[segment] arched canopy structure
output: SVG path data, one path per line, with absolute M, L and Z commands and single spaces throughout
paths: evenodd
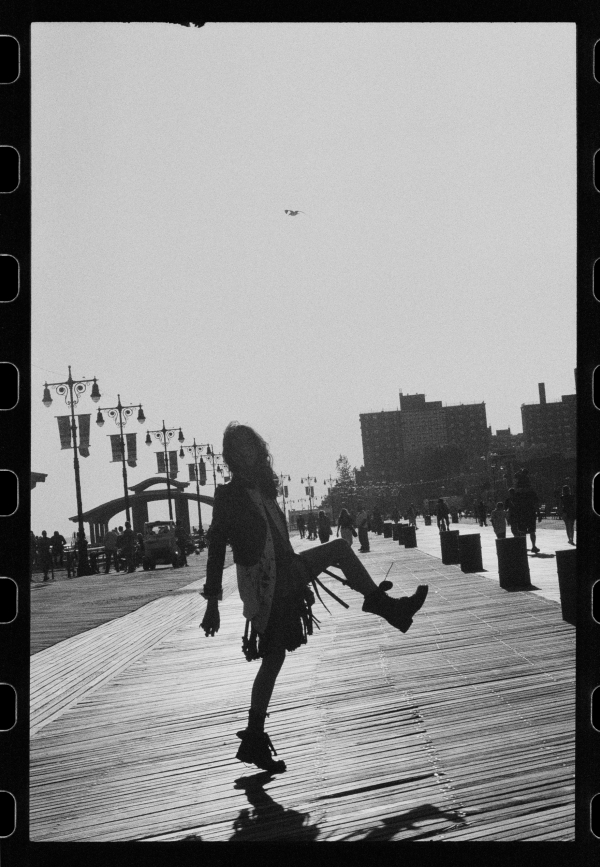
M 129 499 L 134 533 L 143 532 L 144 523 L 148 520 L 148 503 L 153 501 L 168 500 L 167 480 L 163 477 L 152 477 L 128 488 L 134 493 Z M 90 527 L 89 537 L 92 545 L 102 542 L 110 521 L 114 516 L 124 511 L 126 507 L 125 497 L 120 497 L 106 502 L 83 513 L 83 519 Z M 186 532 L 190 532 L 188 501 L 193 501 L 212 506 L 214 498 L 206 495 L 186 492 L 184 489 L 189 486 L 189 482 L 182 482 L 175 479 L 169 479 L 170 495 L 175 504 L 175 518 L 180 520 Z M 69 519 L 76 523 L 78 519 L 74 516 Z M 151 489 L 153 485 L 160 485 L 164 487 Z

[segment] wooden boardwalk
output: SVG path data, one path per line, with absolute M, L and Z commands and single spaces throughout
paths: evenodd
M 332 617 L 317 603 L 321 628 L 305 647 L 288 656 L 276 687 L 267 728 L 289 771 L 276 777 L 236 762 L 237 730 L 245 725 L 250 687 L 257 663 L 246 663 L 241 653 L 242 617 L 233 568 L 226 571 L 226 598 L 221 607 L 221 632 L 208 640 L 198 628 L 204 604 L 196 592 L 203 581 L 32 656 L 32 696 L 39 696 L 31 743 L 30 839 L 37 841 L 190 840 L 220 841 L 457 840 L 574 840 L 574 741 L 575 629 L 561 620 L 560 605 L 531 592 L 505 592 L 485 576 L 466 574 L 426 553 L 375 536 L 365 562 L 377 581 L 389 574 L 396 594 L 412 592 L 417 583 L 430 583 L 428 601 L 405 636 L 360 609 L 361 597 L 338 584 L 335 588 L 352 607 L 346 611 L 331 600 Z M 68 676 L 70 685 L 56 698 Z

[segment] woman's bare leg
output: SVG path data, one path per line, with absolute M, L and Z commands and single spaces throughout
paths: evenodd
M 272 695 L 277 677 L 285 660 L 286 652 L 284 648 L 278 649 L 266 654 L 263 658 L 252 687 L 251 698 L 251 710 L 262 715 L 266 714 Z
M 300 556 L 313 572 L 317 575 L 330 566 L 339 567 L 344 575 L 350 588 L 366 596 L 378 589 L 377 585 L 361 561 L 346 541 L 342 539 L 335 540 L 302 552 Z

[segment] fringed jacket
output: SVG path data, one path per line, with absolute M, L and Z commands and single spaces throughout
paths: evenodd
M 274 545 L 267 517 L 267 512 L 289 547 L 290 553 L 294 554 L 284 516 L 276 501 L 263 495 L 258 488 L 247 488 L 244 483 L 234 479 L 229 483 L 216 488 L 213 509 L 205 583 L 202 594 L 206 598 L 222 598 L 222 577 L 227 543 L 231 545 L 237 573 L 238 588 L 244 607 L 244 614 L 257 632 L 262 633 L 266 627 L 270 612 L 275 585 L 276 571 Z

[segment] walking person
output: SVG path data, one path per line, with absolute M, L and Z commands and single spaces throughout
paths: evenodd
M 440 532 L 449 531 L 449 508 L 442 498 L 439 498 L 437 504 L 436 513 L 437 525 Z
M 560 514 L 565 523 L 566 530 L 569 544 L 574 545 L 574 528 L 576 516 L 576 509 L 575 498 L 567 484 L 562 487 L 562 493 L 560 499 Z
M 508 491 L 508 496 L 504 502 L 504 506 L 507 517 L 507 523 L 510 528 L 512 535 L 515 536 L 519 535 L 517 524 L 516 506 L 514 500 L 515 488 L 511 487 Z
M 539 499 L 530 482 L 528 470 L 524 469 L 514 474 L 517 481 L 513 499 L 515 516 L 517 528 L 517 535 L 522 536 L 529 534 L 532 544 L 531 551 L 536 554 L 541 551 L 536 545 L 536 531 L 539 503 Z
M 362 553 L 368 553 L 370 550 L 370 546 L 368 534 L 369 525 L 368 514 L 362 505 L 359 505 L 359 511 L 356 517 L 356 524 L 360 546 L 359 551 Z
M 332 534 L 331 524 L 329 519 L 324 510 L 320 510 L 318 514 L 317 524 L 318 536 L 322 545 L 328 542 Z
M 118 535 L 117 530 L 113 528 L 108 530 L 104 538 L 105 558 L 105 574 L 109 574 L 111 562 L 114 563 L 116 573 L 120 571 L 119 559 L 117 549 Z
M 43 573 L 43 582 L 50 580 L 48 573 L 50 570 L 52 573 L 52 578 L 54 578 L 51 540 L 47 535 L 47 531 L 43 530 L 37 546 L 38 554 L 38 564 Z
M 214 636 L 220 628 L 219 601 L 222 597 L 222 577 L 227 543 L 231 545 L 246 624 L 243 649 L 246 660 L 262 660 L 252 686 L 247 727 L 236 735 L 242 740 L 236 758 L 272 772 L 285 771 L 285 762 L 272 759 L 276 752 L 263 727 L 275 684 L 287 652 L 306 644 L 313 627 L 312 607 L 315 598 L 309 586 L 311 582 L 316 589 L 319 574 L 331 565 L 340 568 L 349 587 L 364 596 L 363 610 L 384 617 L 392 626 L 404 632 L 410 627 L 414 615 L 424 603 L 428 587 L 422 584 L 411 597 L 393 598 L 386 595 L 392 584 L 385 580 L 378 586 L 344 540 L 338 539 L 297 554 L 292 548 L 284 516 L 277 503 L 278 483 L 267 444 L 252 428 L 233 422 L 224 431 L 222 455 L 231 472 L 232 481 L 216 488 L 205 582 L 202 594 L 207 601 L 206 610 L 201 626 L 207 636 Z
M 407 512 L 407 515 L 409 526 L 413 526 L 418 529 L 416 521 L 417 514 L 415 509 L 414 504 L 411 503 Z
M 507 516 L 502 501 L 498 501 L 495 508 L 490 515 L 490 521 L 497 538 L 503 539 L 506 538 Z
M 125 561 L 125 568 L 128 573 L 132 573 L 136 570 L 135 559 L 135 536 L 130 523 L 126 520 L 124 532 L 119 537 L 117 543 L 120 555 Z
M 312 511 L 309 514 L 307 521 L 308 539 L 316 540 L 317 536 L 317 523 L 316 519 Z
M 189 538 L 183 527 L 181 520 L 176 520 L 175 534 L 176 540 L 181 553 L 181 565 L 185 567 L 188 566 L 186 549 Z
M 63 567 L 63 560 L 64 548 L 66 544 L 66 539 L 58 531 L 54 531 L 51 541 L 54 566 Z
M 301 540 L 305 537 L 306 525 L 304 517 L 299 514 L 296 520 L 296 525 L 300 535 Z
M 337 537 L 341 534 L 342 539 L 346 541 L 351 547 L 353 543 L 353 539 L 357 534 L 353 524 L 352 518 L 346 508 L 342 508 L 338 518 L 336 536 Z
M 487 526 L 487 509 L 485 503 L 481 500 L 480 500 L 477 507 L 477 515 L 480 527 Z

